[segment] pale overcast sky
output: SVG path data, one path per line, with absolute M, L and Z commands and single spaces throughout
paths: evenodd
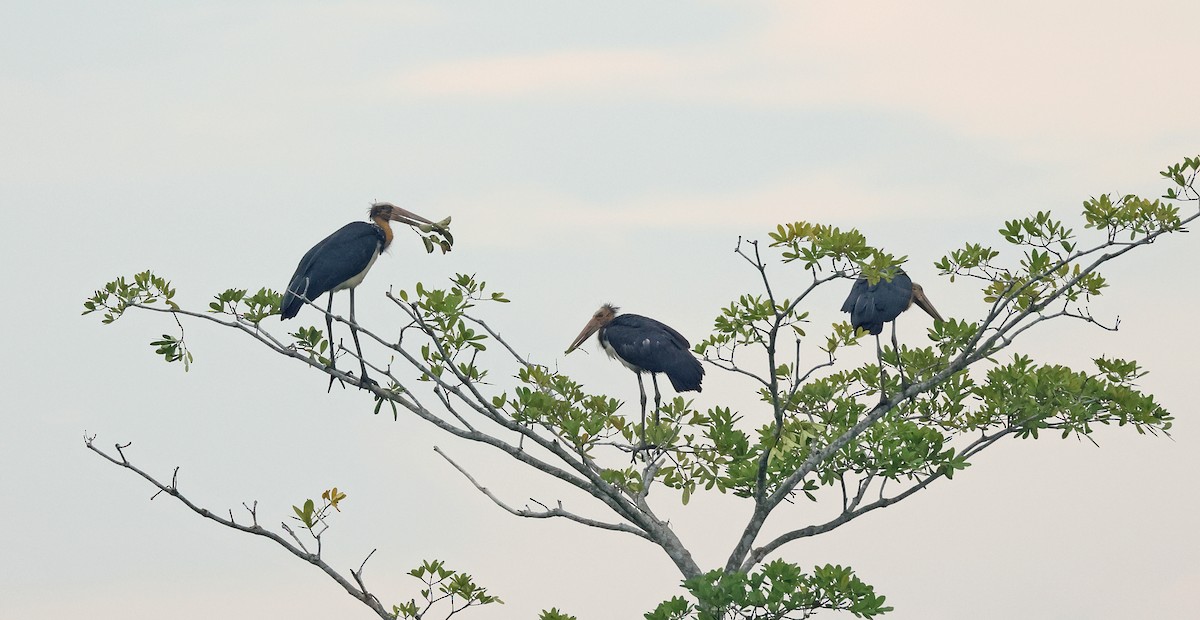
M 732 252 L 738 235 L 761 239 L 777 223 L 803 219 L 859 228 L 877 245 L 910 257 L 909 269 L 946 316 L 973 319 L 984 313 L 976 287 L 936 277 L 932 262 L 966 240 L 996 243 L 1002 221 L 1049 208 L 1081 230 L 1080 201 L 1101 192 L 1161 193 L 1158 170 L 1200 150 L 1195 2 L 603 2 L 17 2 L 0 5 L 0 240 L 9 290 L 0 479 L 8 501 L 0 520 L 0 618 L 350 618 L 370 614 L 321 573 L 269 543 L 205 522 L 84 449 L 85 429 L 106 446 L 131 440 L 134 462 L 166 479 L 177 465 L 182 491 L 215 511 L 258 500 L 264 523 L 277 524 L 299 501 L 335 484 L 350 494 L 326 541 L 326 556 L 347 571 L 375 547 L 367 581 L 389 606 L 416 593 L 405 570 L 433 556 L 471 573 L 508 604 L 474 611 L 468 618 L 527 619 L 553 605 L 587 620 L 637 617 L 678 592 L 675 567 L 642 540 L 559 522 L 521 521 L 496 508 L 431 451 L 440 444 L 510 503 L 562 500 L 600 518 L 602 509 L 479 448 L 451 440 L 412 417 L 371 416 L 371 402 L 352 389 L 326 394 L 324 376 L 205 324 L 185 324 L 197 359 L 190 374 L 158 360 L 147 342 L 176 329 L 169 317 L 132 315 L 110 328 L 79 314 L 83 298 L 107 280 L 151 267 L 176 283 L 179 303 L 201 309 L 225 287 L 283 287 L 304 250 L 381 199 L 437 219 L 451 214 L 458 244 L 449 256 L 427 255 L 404 233 L 359 289 L 359 319 L 384 329 L 397 318 L 382 292 L 474 272 L 514 301 L 485 315 L 522 351 L 614 396 L 637 403 L 634 379 L 588 344 L 589 354 L 560 354 L 600 302 L 662 319 L 698 342 L 722 306 L 754 284 Z M 1179 418 L 1170 440 L 1102 427 L 1098 447 L 1074 440 L 1003 441 L 961 475 L 828 535 L 789 546 L 780 556 L 804 564 L 849 563 L 896 607 L 893 619 L 1193 618 L 1200 584 L 1200 543 L 1193 473 L 1200 468 L 1195 402 L 1197 288 L 1168 281 L 1200 260 L 1194 233 L 1166 239 L 1106 271 L 1113 286 L 1092 310 L 1122 320 L 1117 334 L 1073 324 L 1043 330 L 1017 348 L 1048 362 L 1082 365 L 1098 354 L 1139 359 L 1150 373 L 1141 383 Z M 718 498 L 680 511 L 661 490 L 659 503 L 706 568 L 722 562 L 747 508 Z M 758 415 L 742 381 L 711 369 L 697 407 L 740 402 L 747 417 Z M 839 319 L 840 288 L 815 298 L 813 333 Z M 928 318 L 912 315 L 901 338 L 920 345 Z M 825 512 L 800 504 L 784 520 L 816 523 Z M 321 322 L 309 308 L 301 324 Z

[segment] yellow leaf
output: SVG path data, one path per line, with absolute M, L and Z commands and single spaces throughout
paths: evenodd
M 338 491 L 337 487 L 333 487 L 333 488 L 322 493 L 322 498 L 328 501 L 333 508 L 340 512 L 340 508 L 338 508 L 338 503 L 342 500 L 346 498 L 346 494 Z

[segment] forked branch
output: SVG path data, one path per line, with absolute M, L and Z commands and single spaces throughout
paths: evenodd
M 234 521 L 231 511 L 228 519 L 194 503 L 179 491 L 177 484 L 177 468 L 170 484 L 164 484 L 128 460 L 123 451 L 130 444 L 116 444 L 117 456 L 113 456 L 94 445 L 95 435 L 85 435 L 84 439 L 86 447 L 111 463 L 132 471 L 158 489 L 156 495 L 164 493 L 176 499 L 194 513 L 228 528 L 269 539 L 297 557 L 319 568 L 328 576 L 340 585 L 348 594 L 368 607 L 384 620 L 394 620 L 395 615 L 385 609 L 378 599 L 367 591 L 361 579 L 362 565 L 356 574 L 352 569 L 351 573 L 357 585 L 349 580 L 321 558 L 319 554 L 310 553 L 282 536 L 257 524 L 256 508 L 247 508 L 251 515 L 251 525 L 245 525 Z

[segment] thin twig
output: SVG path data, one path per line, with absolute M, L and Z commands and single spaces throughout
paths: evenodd
M 266 538 L 276 543 L 298 558 L 316 566 L 337 583 L 349 594 L 370 608 L 380 617 L 386 620 L 394 620 L 394 615 L 387 610 L 372 596 L 366 593 L 365 588 L 360 590 L 321 558 L 304 550 L 302 545 L 296 546 L 280 535 L 257 525 L 256 511 L 257 503 L 253 509 L 246 507 L 252 516 L 253 525 L 249 526 L 238 524 L 231 519 L 227 519 L 195 504 L 181 493 L 173 484 L 169 486 L 160 482 L 128 460 L 122 450 L 130 444 L 117 444 L 117 450 L 120 458 L 114 457 L 94 445 L 95 435 L 90 436 L 84 435 L 84 441 L 87 448 L 110 462 L 133 472 L 157 488 L 160 492 L 174 497 L 193 512 L 228 528 Z M 284 524 L 285 531 L 291 530 Z
M 596 528 L 632 534 L 657 543 L 648 533 L 623 523 L 607 523 L 573 514 L 563 509 L 561 503 L 555 508 L 548 508 L 542 511 L 534 511 L 527 508 L 519 509 L 513 508 L 501 500 L 489 489 L 478 482 L 474 477 L 439 448 L 435 446 L 434 451 L 445 460 L 467 479 L 478 490 L 499 507 L 515 516 L 530 518 L 545 518 L 560 517 Z

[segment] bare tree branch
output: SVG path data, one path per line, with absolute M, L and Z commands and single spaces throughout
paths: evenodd
M 95 436 L 84 435 L 84 440 L 87 448 L 114 464 L 132 471 L 158 489 L 159 493 L 164 493 L 175 498 L 193 512 L 228 528 L 266 538 L 276 543 L 297 557 L 319 568 L 353 597 L 361 602 L 385 620 L 394 620 L 394 615 L 384 608 L 376 598 L 368 593 L 364 587 L 356 587 L 316 554 L 307 552 L 302 546 L 294 545 L 283 537 L 258 525 L 255 510 L 249 509 L 253 518 L 253 524 L 249 526 L 238 524 L 231 519 L 226 519 L 210 511 L 195 504 L 180 492 L 174 482 L 170 485 L 163 484 L 128 460 L 124 454 L 123 449 L 131 444 L 117 445 L 118 457 L 114 457 L 94 445 Z
M 434 451 L 470 481 L 472 485 L 494 503 L 507 512 L 515 516 L 540 519 L 558 517 L 563 518 L 596 528 L 627 533 L 655 542 L 653 538 L 647 533 L 623 523 L 608 523 L 576 515 L 563 509 L 560 501 L 556 508 L 547 508 L 543 503 L 544 511 L 534 511 L 527 508 L 514 509 L 501 500 L 486 487 L 482 486 L 474 477 L 438 447 L 434 446 Z

